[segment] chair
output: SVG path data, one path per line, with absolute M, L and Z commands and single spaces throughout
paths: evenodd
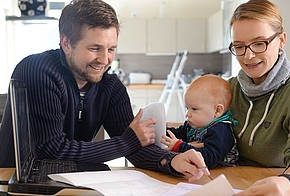
M 7 94 L 0 94 L 0 122 L 1 124 L 3 114 L 4 112 L 6 102 L 7 96 Z

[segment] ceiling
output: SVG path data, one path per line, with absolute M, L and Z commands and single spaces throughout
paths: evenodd
M 226 2 L 232 0 L 103 0 L 110 4 L 115 9 L 121 20 L 130 18 L 134 17 L 143 18 L 206 18 L 221 9 L 222 3 L 220 2 Z

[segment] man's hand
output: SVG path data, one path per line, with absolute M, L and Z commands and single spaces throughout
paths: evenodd
M 163 138 L 160 142 L 168 147 L 164 148 L 166 150 L 171 151 L 175 144 L 178 140 L 173 133 L 169 130 L 167 130 L 167 134 L 168 133 L 170 137 L 166 136 L 167 135 L 162 135 L 162 139 Z
M 152 125 L 156 123 L 156 121 L 154 118 L 150 118 L 141 122 L 140 121 L 141 118 L 143 114 L 143 109 L 140 109 L 138 113 L 130 124 L 129 127 L 134 131 L 140 142 L 143 148 L 144 147 L 153 144 L 155 141 L 155 129 Z
M 260 195 L 267 196 L 271 196 L 275 195 L 280 196 L 286 196 L 290 195 L 290 184 L 289 180 L 284 177 L 280 177 L 275 176 L 271 177 L 270 177 L 257 181 L 251 186 L 245 190 L 237 194 L 234 195 L 237 196 L 256 196 Z
M 194 182 L 194 181 L 199 179 L 204 175 L 210 175 L 210 174 L 206 166 L 203 158 L 200 152 L 195 151 L 194 149 L 191 149 L 183 153 L 176 155 L 171 161 L 171 166 L 177 171 L 181 173 L 182 173 L 189 178 L 188 181 L 190 182 Z

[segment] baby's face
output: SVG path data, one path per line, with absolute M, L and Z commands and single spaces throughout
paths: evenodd
M 210 96 L 209 96 L 203 91 L 197 90 L 199 91 L 191 90 L 186 92 L 185 97 L 185 104 L 187 109 L 186 116 L 188 122 L 192 128 L 198 129 L 206 126 L 212 121 L 215 119 L 216 109 L 215 104 Z

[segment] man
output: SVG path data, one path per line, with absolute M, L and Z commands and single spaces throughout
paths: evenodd
M 193 150 L 179 155 L 164 150 L 155 145 L 155 130 L 151 125 L 156 122 L 153 118 L 140 122 L 142 115 L 142 110 L 134 117 L 132 113 L 131 104 L 125 87 L 116 76 L 107 73 L 109 66 L 114 58 L 119 30 L 119 23 L 115 11 L 111 6 L 100 0 L 74 0 L 63 9 L 59 22 L 60 42 L 60 49 L 48 51 L 26 57 L 19 63 L 12 74 L 12 78 L 23 80 L 27 83 L 31 122 L 32 148 L 36 157 L 40 158 L 74 160 L 74 161 L 95 164 L 125 156 L 137 167 L 170 173 L 183 173 L 193 180 L 209 173 L 207 169 L 199 169 L 205 167 L 202 156 Z M 0 137 L 3 141 L 0 145 L 0 167 L 14 167 L 15 163 L 13 156 L 13 146 L 10 104 L 8 100 L 3 118 L 3 122 L 0 132 Z M 92 141 L 102 124 L 109 135 L 110 139 L 96 142 Z

